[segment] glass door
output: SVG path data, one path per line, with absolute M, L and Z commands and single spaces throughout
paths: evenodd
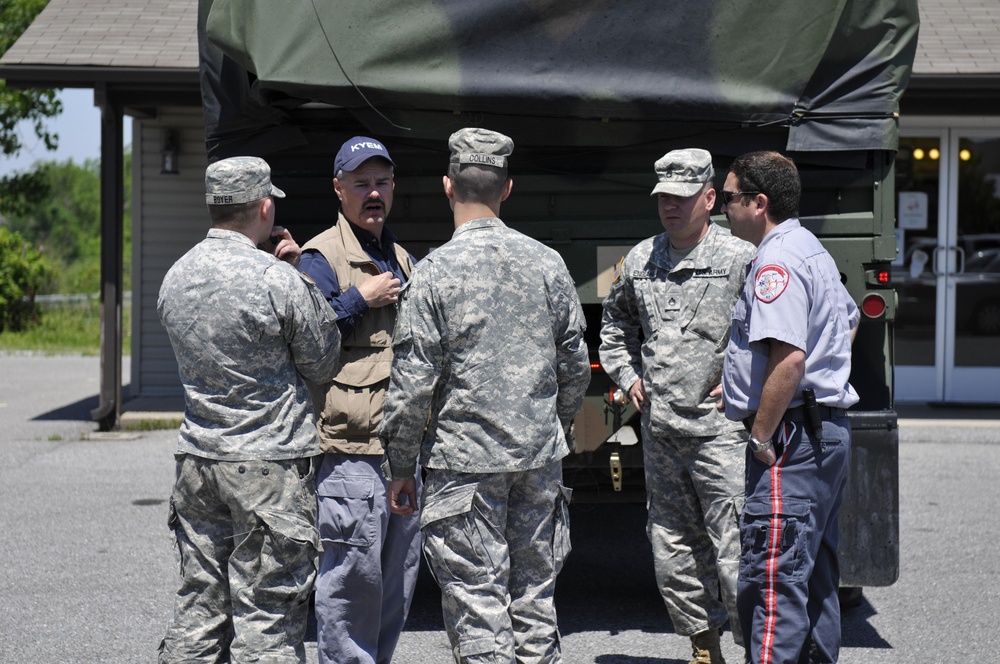
M 1000 131 L 949 129 L 901 137 L 897 163 L 897 243 L 899 251 L 891 273 L 899 298 L 895 331 L 897 401 L 928 401 L 1000 403 L 1000 185 Z
M 945 317 L 949 323 L 945 349 L 945 372 L 944 397 L 946 401 L 1000 403 L 1000 133 L 972 133 L 953 130 L 949 136 L 949 151 L 957 157 L 951 161 L 949 179 L 957 184 L 957 200 L 953 206 L 955 234 L 948 237 L 949 271 L 946 275 Z

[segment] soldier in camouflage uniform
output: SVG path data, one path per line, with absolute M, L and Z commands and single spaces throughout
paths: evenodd
M 590 374 L 583 313 L 573 283 L 558 253 L 507 227 L 497 216 L 512 187 L 505 163 L 514 146 L 507 136 L 481 129 L 464 129 L 450 136 L 451 163 L 443 185 L 454 214 L 454 237 L 419 263 L 403 292 L 393 341 L 394 355 L 380 436 L 386 447 L 385 473 L 390 479 L 390 505 L 397 514 L 413 513 L 416 502 L 414 478 L 418 454 L 427 471 L 420 517 L 426 559 L 442 591 L 445 624 L 457 662 L 560 662 L 561 655 L 553 597 L 555 581 L 570 547 L 567 512 L 570 493 L 562 484 L 561 459 L 569 453 L 566 431 L 581 407 Z
M 274 198 L 285 194 L 271 184 L 268 164 L 256 157 L 236 157 L 211 164 L 206 171 L 206 197 L 213 226 L 206 238 L 178 260 L 163 279 L 157 308 L 174 350 L 185 395 L 185 417 L 180 429 L 175 486 L 171 498 L 169 520 L 179 551 L 181 579 L 173 619 L 160 648 L 159 662 L 305 662 L 304 638 L 318 550 L 314 458 L 320 451 L 307 380 L 325 384 L 338 370 L 340 338 L 334 313 L 320 293 L 293 266 L 301 252 L 286 230 L 274 235 Z M 277 239 L 272 255 L 256 247 Z
M 710 214 L 715 202 L 711 156 L 706 150 L 684 149 L 671 151 L 654 164 L 659 181 L 653 190 L 665 232 L 642 242 L 628 253 L 604 303 L 600 353 L 601 363 L 614 382 L 626 391 L 641 415 L 648 510 L 647 533 L 654 549 L 656 579 L 676 632 L 691 637 L 695 664 L 723 662 L 718 634 L 728 615 L 736 643 L 742 643 L 736 608 L 736 592 L 740 549 L 738 519 L 742 506 L 745 444 L 744 427 L 723 417 L 717 398 L 726 339 L 734 303 L 739 296 L 753 247 L 711 222 Z

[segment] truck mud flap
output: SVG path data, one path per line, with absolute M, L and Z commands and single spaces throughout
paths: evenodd
M 848 412 L 852 430 L 852 447 L 851 468 L 840 513 L 840 540 L 839 551 L 842 587 L 889 586 L 897 580 L 899 572 L 899 467 L 897 414 L 892 410 L 878 411 Z

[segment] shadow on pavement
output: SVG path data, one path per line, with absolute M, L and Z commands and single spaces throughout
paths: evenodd
M 892 645 L 885 640 L 871 624 L 869 619 L 878 613 L 867 599 L 863 598 L 858 606 L 842 611 L 841 623 L 842 627 L 842 648 L 863 648 L 892 649 Z
M 556 599 L 560 630 L 563 634 L 599 630 L 614 634 L 620 631 L 639 630 L 648 633 L 672 633 L 673 629 L 655 582 L 652 551 L 646 535 L 646 509 L 643 503 L 593 504 L 580 503 L 571 506 L 570 518 L 573 549 L 557 582 Z
M 613 634 L 638 629 L 650 633 L 672 633 L 672 626 L 655 584 L 651 549 L 645 534 L 646 510 L 642 504 L 571 505 L 570 514 L 573 548 L 557 581 L 556 600 L 560 631 L 564 636 L 576 632 L 603 631 Z M 442 629 L 441 598 L 439 589 L 423 562 L 406 627 L 407 631 L 434 631 Z M 648 660 L 661 664 L 673 660 Z
M 31 420 L 34 421 L 75 421 L 92 422 L 91 411 L 97 408 L 99 399 L 98 395 L 94 395 L 72 403 L 38 415 Z

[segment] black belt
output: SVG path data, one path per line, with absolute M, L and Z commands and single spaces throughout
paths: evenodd
M 847 416 L 847 409 L 830 407 L 822 405 L 818 405 L 820 417 L 824 420 L 831 420 Z M 806 421 L 804 406 L 797 406 L 786 411 L 782 419 L 785 421 L 798 422 L 802 422 Z
M 847 410 L 842 408 L 830 407 L 822 405 L 817 405 L 821 419 L 826 420 L 832 420 L 847 416 Z M 803 422 L 807 421 L 804 406 L 797 406 L 792 408 L 786 409 L 781 421 L 799 422 Z M 753 414 L 742 421 L 748 433 L 752 428 L 756 414 Z

